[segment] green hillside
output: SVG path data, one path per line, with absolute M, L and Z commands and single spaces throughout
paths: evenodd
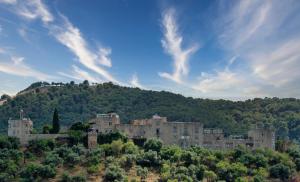
M 181 95 L 163 91 L 148 91 L 135 88 L 123 87 L 107 83 L 91 85 L 86 81 L 80 84 L 69 83 L 65 84 L 61 83 L 35 83 L 21 92 L 15 98 L 8 98 L 6 102 L 0 106 L 0 125 L 2 133 L 6 132 L 7 121 L 10 117 L 17 118 L 20 109 L 23 109 L 27 117 L 30 117 L 34 122 L 34 126 L 39 129 L 46 123 L 51 123 L 54 108 L 58 108 L 60 119 L 62 124 L 67 126 L 78 121 L 86 121 L 94 117 L 98 113 L 106 113 L 112 111 L 117 112 L 120 116 L 122 122 L 127 122 L 133 119 L 150 117 L 156 113 L 162 116 L 167 116 L 170 121 L 196 121 L 203 122 L 206 127 L 216 127 L 223 128 L 226 133 L 236 133 L 243 134 L 251 125 L 263 123 L 276 128 L 278 137 L 300 138 L 300 100 L 292 98 L 283 99 L 273 98 L 256 99 L 236 102 L 225 100 L 195 99 L 190 97 L 185 97 Z M 7 96 L 2 96 L 3 100 Z

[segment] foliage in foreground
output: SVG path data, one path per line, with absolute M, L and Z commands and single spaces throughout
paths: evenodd
M 224 180 L 229 182 L 244 181 L 254 182 L 278 180 L 285 181 L 292 180 L 296 176 L 300 169 L 300 150 L 298 146 L 291 147 L 287 152 L 283 153 L 266 149 L 259 149 L 251 151 L 241 147 L 234 150 L 225 151 L 209 150 L 197 147 L 191 147 L 186 149 L 182 149 L 177 146 L 164 146 L 158 139 L 151 139 L 146 142 L 143 147 L 138 147 L 130 140 L 123 140 L 123 137 L 117 138 L 110 143 L 106 143 L 99 145 L 94 150 L 88 150 L 80 143 L 76 145 L 64 144 L 59 144 L 52 140 L 38 140 L 30 142 L 30 145 L 25 150 L 21 150 L 17 139 L 3 136 L 0 136 L 0 181 L 44 181 L 49 179 L 53 179 L 65 182 L 84 182 L 97 175 L 106 181 L 146 181 L 150 173 L 155 175 L 159 181 L 163 182 L 174 181 L 200 181 L 204 179 L 208 181 Z M 71 173 L 77 167 L 81 168 L 80 173 Z M 111 139 L 111 134 L 106 136 Z M 129 171 L 135 171 L 135 173 L 129 173 Z

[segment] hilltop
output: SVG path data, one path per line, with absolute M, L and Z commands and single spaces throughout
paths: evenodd
M 86 121 L 94 117 L 98 113 L 105 113 L 113 111 L 119 114 L 122 122 L 127 122 L 133 119 L 142 118 L 148 118 L 155 114 L 168 117 L 169 121 L 198 121 L 204 123 L 205 127 L 216 127 L 224 129 L 225 133 L 243 134 L 254 124 L 262 124 L 273 126 L 277 131 L 277 136 L 282 137 L 289 137 L 293 139 L 300 137 L 300 99 L 288 98 L 283 99 L 275 98 L 259 98 L 243 101 L 215 100 L 186 97 L 181 95 L 163 91 L 154 91 L 142 90 L 138 88 L 122 87 L 111 83 L 95 84 L 90 84 L 86 81 L 77 85 L 73 82 L 67 83 L 52 83 L 40 82 L 34 83 L 22 91 L 12 98 L 5 96 L 1 96 L 6 100 L 0 107 L 0 126 L 2 129 L 2 133 L 6 132 L 7 125 L 7 121 L 10 117 L 17 118 L 20 109 L 23 109 L 27 117 L 29 117 L 34 121 L 34 125 L 38 130 L 45 124 L 50 124 L 52 120 L 52 116 L 54 108 L 58 109 L 61 122 L 62 125 L 69 126 L 75 122 L 82 121 Z

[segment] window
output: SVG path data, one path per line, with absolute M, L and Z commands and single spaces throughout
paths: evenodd
M 184 135 L 188 136 L 186 135 L 188 135 L 188 130 L 187 126 L 184 126 Z
M 113 123 L 109 122 L 109 126 L 113 125 L 111 124 Z
M 197 135 L 195 135 L 195 139 L 198 140 L 199 140 L 199 136 Z
M 199 133 L 199 128 L 197 126 L 195 129 L 195 133 Z
M 177 133 L 177 126 L 173 126 L 173 133 Z
M 160 134 L 160 129 L 158 127 L 156 130 L 156 135 L 159 136 Z

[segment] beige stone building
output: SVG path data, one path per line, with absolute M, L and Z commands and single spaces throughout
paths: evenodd
M 253 129 L 249 131 L 247 137 L 237 136 L 233 136 L 225 137 L 223 131 L 220 129 L 210 128 L 203 128 L 203 124 L 199 122 L 168 122 L 166 117 L 162 117 L 155 115 L 149 119 L 134 120 L 128 124 L 121 124 L 119 117 L 116 113 L 110 113 L 108 114 L 98 114 L 96 118 L 92 119 L 90 122 L 97 133 L 106 133 L 114 131 L 118 131 L 122 132 L 132 139 L 145 138 L 147 139 L 152 138 L 158 138 L 162 140 L 164 144 L 170 145 L 175 144 L 182 147 L 195 146 L 199 146 L 212 149 L 231 149 L 236 147 L 239 145 L 243 145 L 253 149 L 261 147 L 275 149 L 275 133 L 273 130 L 265 129 Z
M 23 117 L 23 112 L 21 109 L 20 115 L 20 119 L 14 119 L 16 120 L 9 119 L 8 122 L 8 136 L 19 138 L 21 145 L 27 145 L 29 141 L 33 140 L 42 139 L 48 139 L 65 138 L 69 136 L 66 134 L 33 134 L 33 122 L 28 118 Z

